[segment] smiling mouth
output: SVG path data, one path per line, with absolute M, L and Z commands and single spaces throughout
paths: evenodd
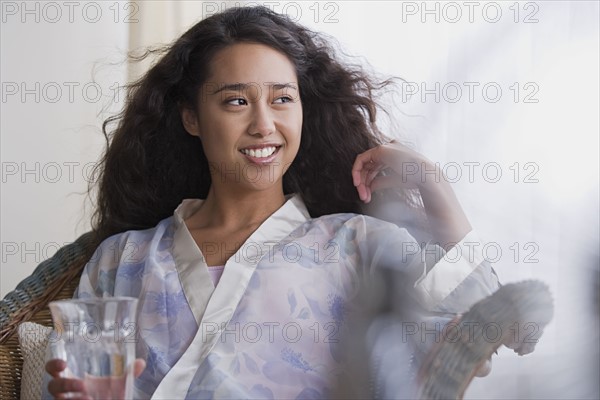
M 268 146 L 263 148 L 255 149 L 241 149 L 240 152 L 246 155 L 251 157 L 260 159 L 261 158 L 267 158 L 271 156 L 277 152 L 277 150 L 282 146 Z

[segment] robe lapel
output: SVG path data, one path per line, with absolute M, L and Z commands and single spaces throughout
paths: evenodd
M 246 290 L 253 273 L 261 259 L 268 258 L 269 252 L 273 251 L 275 245 L 287 237 L 291 232 L 310 219 L 307 209 L 299 195 L 288 195 L 286 203 L 265 221 L 247 240 L 227 262 L 219 283 L 215 288 L 209 275 L 204 258 L 183 221 L 186 216 L 176 216 L 179 225 L 175 234 L 174 255 L 185 293 L 196 319 L 199 323 L 199 328 L 191 344 L 178 361 L 161 382 L 152 398 L 161 399 L 184 398 L 198 368 L 211 351 L 230 320 Z M 199 203 L 194 203 L 193 211 L 200 206 L 201 200 L 192 200 Z
M 176 264 L 176 268 L 187 300 L 198 325 L 199 325 L 210 298 L 215 288 L 210 277 L 205 259 L 184 222 L 185 218 L 192 214 L 200 207 L 202 200 L 186 199 L 177 209 L 174 216 L 176 228 L 174 235 L 173 250 L 173 256 Z

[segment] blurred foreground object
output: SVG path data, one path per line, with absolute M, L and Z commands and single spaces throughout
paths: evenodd
M 505 285 L 492 295 L 475 304 L 468 312 L 463 315 L 455 326 L 457 334 L 450 340 L 447 336 L 431 351 L 419 370 L 418 379 L 420 397 L 424 399 L 461 399 L 480 365 L 487 360 L 503 344 L 511 348 L 520 355 L 532 353 L 545 327 L 553 317 L 553 302 L 548 287 L 541 282 L 532 280 Z M 492 340 L 485 332 L 490 326 L 496 331 Z
M 478 371 L 499 347 L 504 344 L 520 355 L 532 352 L 545 327 L 552 319 L 554 312 L 553 299 L 546 284 L 533 280 L 507 284 L 491 295 L 474 304 L 468 311 L 458 318 L 446 317 L 444 325 L 440 332 L 424 327 L 430 315 L 420 315 L 414 311 L 415 303 L 408 294 L 411 290 L 403 282 L 403 275 L 392 271 L 383 271 L 358 298 L 362 308 L 353 317 L 352 328 L 349 335 L 343 338 L 344 344 L 352 354 L 347 376 L 341 382 L 335 397 L 348 398 L 442 399 L 461 399 L 471 381 Z M 424 339 L 435 337 L 433 343 L 425 344 Z M 424 347 L 426 352 L 423 358 L 418 355 Z M 423 330 L 420 335 L 415 335 L 415 329 Z M 421 344 L 414 341 L 421 337 Z

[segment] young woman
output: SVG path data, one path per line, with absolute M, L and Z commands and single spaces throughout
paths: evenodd
M 232 8 L 201 21 L 180 37 L 138 83 L 132 85 L 125 108 L 102 161 L 95 226 L 99 246 L 84 270 L 77 297 L 131 296 L 139 299 L 137 355 L 146 363 L 135 384 L 136 398 L 321 398 L 333 395 L 339 382 L 347 377 L 344 367 L 351 352 L 336 339 L 348 329 L 346 320 L 357 306 L 353 301 L 363 283 L 382 267 L 402 272 L 419 309 L 448 320 L 498 289 L 498 281 L 489 264 L 481 258 L 446 253 L 457 243 L 473 239 L 471 227 L 449 185 L 444 181 L 421 179 L 420 169 L 435 170 L 435 164 L 399 143 L 389 141 L 377 130 L 375 92 L 392 82 L 377 83 L 360 69 L 339 63 L 331 46 L 317 34 L 263 7 Z M 365 215 L 362 206 L 372 201 L 374 191 L 391 188 L 418 189 L 427 215 L 433 240 L 422 246 L 405 228 Z M 53 359 L 46 366 L 53 378 L 47 389 L 54 397 L 69 392 L 85 392 L 81 381 L 58 377 L 65 364 Z

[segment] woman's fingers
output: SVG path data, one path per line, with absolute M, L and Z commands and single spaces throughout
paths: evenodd
M 362 179 L 361 174 L 364 168 L 365 161 L 363 159 L 363 154 L 358 155 L 353 165 L 352 172 L 353 183 L 357 188 L 360 184 Z
M 355 186 L 359 186 L 360 183 L 366 183 L 366 175 L 368 171 L 373 168 L 375 164 L 379 163 L 379 153 L 381 146 L 379 146 L 368 150 L 358 155 L 355 160 L 352 170 L 353 182 Z
M 146 366 L 146 363 L 144 359 L 136 359 L 134 363 L 134 377 L 136 378 L 140 376 L 143 372 Z
M 58 359 L 52 359 L 47 362 L 45 366 L 46 371 L 53 377 L 56 378 L 60 377 L 60 372 L 62 372 L 66 367 L 66 363 L 64 360 Z
M 84 397 L 85 387 L 83 381 L 79 379 L 65 378 L 55 378 L 48 383 L 48 392 L 57 398 L 60 394 L 71 393 L 79 393 Z
M 91 396 L 87 395 L 84 393 L 63 393 L 56 396 L 55 395 L 55 399 L 60 400 L 67 400 L 65 399 L 72 400 L 94 400 Z
M 363 169 L 364 173 L 364 178 L 361 182 L 361 187 L 363 187 L 366 194 L 366 198 L 361 198 L 367 203 L 371 201 L 371 197 L 373 190 L 371 184 L 378 175 L 383 168 L 383 166 L 374 163 L 370 163 Z
M 367 171 L 366 182 L 366 186 L 371 187 L 371 184 L 374 179 L 378 176 L 385 167 L 385 166 L 378 164 L 376 165 L 371 166 L 371 168 Z
M 358 155 L 355 160 L 352 170 L 353 183 L 357 189 L 360 199 L 367 203 L 371 200 L 371 196 L 372 192 L 383 188 L 403 186 L 409 188 L 413 188 L 418 187 L 418 166 L 424 163 L 425 158 L 421 155 L 406 146 L 396 142 L 392 142 L 387 144 L 378 146 L 370 149 Z M 381 170 L 390 170 L 395 178 L 391 179 L 380 175 Z
M 372 190 L 370 186 L 373 181 L 382 169 L 386 168 L 386 164 L 381 162 L 380 161 L 380 154 L 382 150 L 382 146 L 378 146 L 378 147 L 370 149 L 358 155 L 354 163 L 352 170 L 353 183 L 357 189 L 360 199 L 366 203 L 370 202 Z
M 66 361 L 59 359 L 52 359 L 47 362 L 45 366 L 46 371 L 54 378 L 48 383 L 48 390 L 51 395 L 57 399 L 68 399 L 91 400 L 93 399 L 85 393 L 85 386 L 83 381 L 79 379 L 65 378 L 60 377 L 61 372 L 66 369 Z
M 46 370 L 53 378 L 48 385 L 48 392 L 57 399 L 69 399 L 92 400 L 91 396 L 88 395 L 85 384 L 82 379 L 66 378 L 60 377 L 60 373 L 67 367 L 65 361 L 57 359 L 46 362 Z M 134 378 L 140 377 L 146 366 L 146 362 L 142 359 L 135 359 L 133 366 Z M 91 390 L 99 391 L 98 384 L 107 385 L 106 377 L 99 377 L 91 380 L 92 384 Z M 114 384 L 109 377 L 108 385 L 109 389 Z

